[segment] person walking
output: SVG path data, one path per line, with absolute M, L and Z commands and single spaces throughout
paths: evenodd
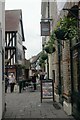
M 44 74 L 41 70 L 40 75 L 40 80 L 44 80 Z
M 36 89 L 36 75 L 37 74 L 33 73 L 32 80 L 34 88 L 35 91 Z
M 46 71 L 44 78 L 46 80 L 48 80 L 48 76 Z
M 11 93 L 14 91 L 15 79 L 15 77 L 13 73 L 12 73 L 10 77 L 9 78 L 10 89 Z
M 5 75 L 5 93 L 7 93 L 7 89 L 9 84 L 9 77 L 8 79 L 7 75 Z

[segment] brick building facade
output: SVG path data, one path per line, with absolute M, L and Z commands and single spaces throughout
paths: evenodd
M 54 78 L 54 82 L 55 100 L 56 101 L 61 103 L 63 107 L 65 112 L 69 115 L 73 114 L 75 117 L 79 118 L 80 110 L 80 84 L 79 80 L 80 72 L 79 73 L 80 67 L 80 59 L 79 46 L 79 39 L 74 41 L 70 40 L 66 40 L 68 41 L 62 40 L 61 41 L 55 40 L 54 46 L 55 45 L 56 50 L 52 55 L 48 55 L 49 59 L 53 59 L 50 61 L 49 60 L 50 69 L 50 73 L 52 70 L 52 78 Z M 61 11 L 58 11 L 58 7 L 59 3 L 57 5 L 56 2 L 51 2 L 49 7 L 50 11 L 50 18 L 52 18 L 54 22 L 51 25 L 52 30 L 54 31 L 55 28 L 58 21 L 65 16 L 71 15 L 71 18 L 73 15 L 74 19 L 76 15 L 77 24 L 78 23 L 79 23 L 79 20 L 78 21 L 79 15 L 79 1 L 76 2 L 68 1 L 63 6 Z M 46 11 L 48 12 L 48 4 L 46 3 L 44 8 L 46 8 L 47 9 Z M 46 18 L 47 13 L 44 12 L 42 16 L 44 16 Z M 46 37 L 46 42 L 48 38 L 49 40 L 49 37 Z M 65 10 L 62 9 L 65 8 Z M 56 17 L 55 15 L 56 12 Z M 80 23 L 78 26 L 79 27 Z M 52 67 L 51 65 L 52 63 Z

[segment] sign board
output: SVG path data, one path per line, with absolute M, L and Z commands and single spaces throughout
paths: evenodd
M 50 22 L 48 20 L 47 22 L 43 21 L 41 23 L 40 21 L 41 27 L 41 36 L 50 36 Z
M 43 94 L 43 97 L 46 97 L 44 98 L 48 97 L 52 97 L 53 96 L 52 89 L 52 83 L 45 83 L 47 82 L 41 84 L 44 84 L 42 85 L 43 87 L 43 92 L 42 90 Z
M 42 99 L 53 99 L 54 102 L 54 89 L 53 80 L 41 80 L 41 102 L 42 104 Z

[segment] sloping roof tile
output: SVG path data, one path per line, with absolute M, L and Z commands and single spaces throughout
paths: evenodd
M 22 16 L 22 11 L 20 10 L 6 10 L 5 13 L 5 31 L 18 31 L 19 25 L 20 20 Z
M 31 63 L 32 64 L 36 63 L 39 58 L 41 54 L 41 52 L 39 53 L 35 56 L 34 57 L 34 58 Z

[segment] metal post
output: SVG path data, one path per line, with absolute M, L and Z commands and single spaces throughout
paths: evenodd
M 49 78 L 49 61 L 47 57 L 47 70 L 48 80 Z M 50 17 L 49 10 L 49 0 L 48 3 L 48 18 Z M 48 21 L 49 21 L 50 20 L 48 20 Z
M 61 64 L 60 66 L 61 62 L 60 64 L 60 57 L 61 59 L 60 54 L 60 44 L 58 44 L 58 56 L 59 68 L 59 88 L 58 91 L 60 96 L 61 92 Z
M 48 18 L 50 18 L 49 7 L 49 0 L 48 3 Z

